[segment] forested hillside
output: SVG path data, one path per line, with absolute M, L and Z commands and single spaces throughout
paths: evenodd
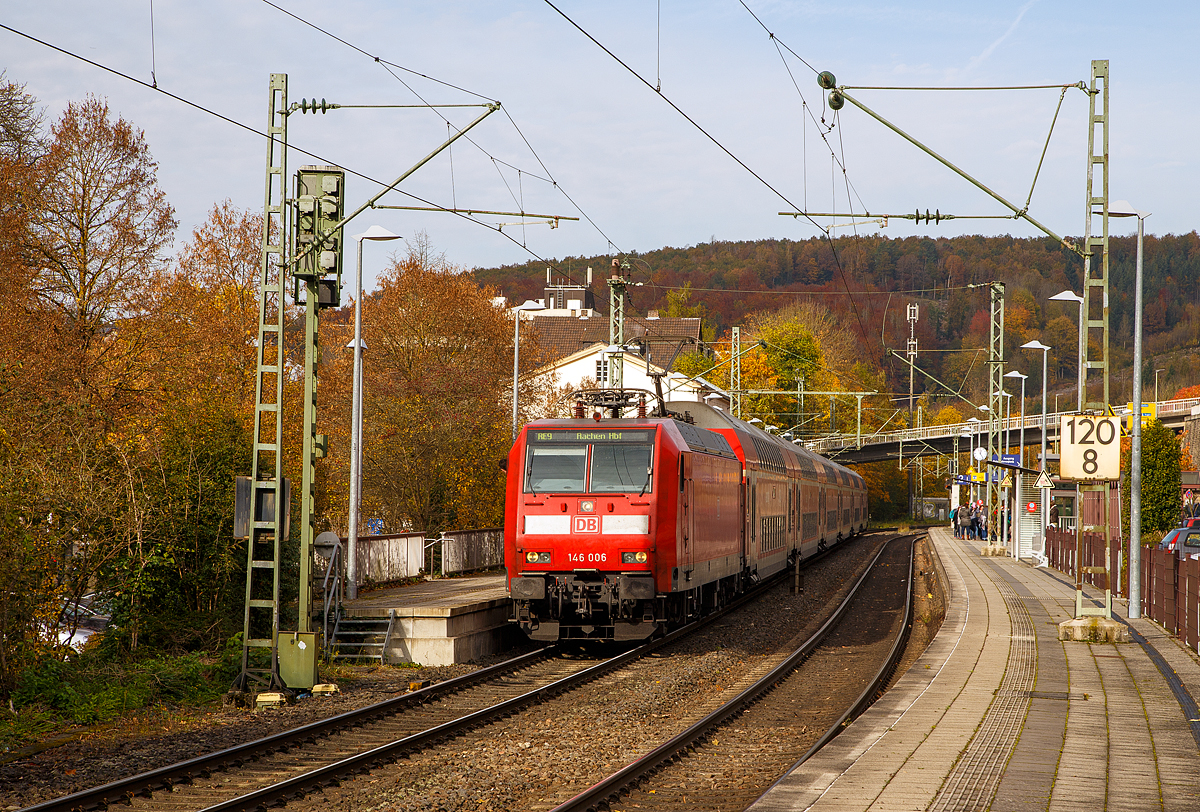
M 1061 290 L 1081 291 L 1082 260 L 1048 238 L 976 237 L 890 239 L 877 235 L 802 240 L 768 239 L 750 242 L 715 242 L 627 256 L 632 278 L 643 286 L 631 288 L 629 306 L 635 314 L 658 308 L 665 315 L 704 315 L 718 340 L 751 316 L 806 299 L 821 303 L 860 342 L 865 358 L 886 369 L 893 389 L 908 389 L 904 365 L 886 359 L 885 347 L 903 351 L 908 338 L 907 303 L 921 306 L 916 329 L 922 368 L 957 388 L 965 381 L 967 392 L 987 386 L 979 349 L 987 347 L 987 291 L 967 286 L 999 280 L 1006 284 L 1006 350 L 1010 366 L 1029 373 L 1030 392 L 1040 392 L 1040 358 L 1026 357 L 1018 346 L 1035 337 L 1050 345 L 1051 391 L 1060 383 L 1064 392 L 1073 385 L 1077 358 L 1077 305 L 1047 301 Z M 1200 237 L 1195 232 L 1144 239 L 1146 386 L 1153 386 L 1154 368 L 1164 369 L 1159 382 L 1164 394 L 1200 381 Z M 1113 363 L 1113 400 L 1130 397 L 1136 238 L 1112 238 L 1110 322 Z M 474 270 L 477 280 L 518 301 L 541 297 L 546 277 L 546 264 L 535 263 Z M 582 280 L 587 267 L 593 268 L 598 302 L 606 301 L 605 283 L 612 257 L 566 257 L 555 265 L 554 277 Z

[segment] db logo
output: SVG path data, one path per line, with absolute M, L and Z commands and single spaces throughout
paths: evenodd
M 595 516 L 587 516 L 582 515 L 573 517 L 573 533 L 599 533 L 599 517 Z

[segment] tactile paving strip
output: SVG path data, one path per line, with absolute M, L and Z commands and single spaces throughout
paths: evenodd
M 1009 582 L 1000 576 L 991 578 L 1003 597 L 1011 624 L 1012 636 L 1004 675 L 999 688 L 979 728 L 940 790 L 928 807 L 929 812 L 955 812 L 987 809 L 996 793 L 1005 766 L 1016 742 L 1029 708 L 1030 693 L 1034 686 L 1037 666 L 1037 650 L 1035 632 L 1028 610 Z

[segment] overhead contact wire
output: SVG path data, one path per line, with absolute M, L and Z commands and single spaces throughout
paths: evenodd
M 187 106 L 262 138 L 269 139 L 268 134 L 197 103 L 110 67 L 1 23 L 0 28 L 67 56 L 164 95 Z M 525 251 L 537 261 L 558 268 L 554 262 L 541 256 L 498 228 L 442 206 L 412 193 L 396 188 L 396 192 L 406 197 L 497 233 Z M 336 164 L 333 160 L 289 143 L 289 148 L 323 163 Z M 356 170 L 345 168 L 348 174 L 377 185 L 386 187 L 386 183 Z M 615 248 L 610 240 L 609 245 Z
M 665 95 L 658 91 L 644 78 L 549 0 L 543 0 L 565 20 L 647 87 L 655 92 L 673 109 L 723 152 L 778 197 L 794 209 L 803 212 L 800 208 L 720 142 Z M 856 303 L 850 298 L 850 303 L 860 327 L 860 331 L 865 339 L 867 335 L 866 329 Z M 838 273 L 842 278 L 844 286 L 848 288 L 845 278 L 845 273 L 830 240 Z M 803 214 L 815 228 L 821 228 L 812 218 Z
M 421 95 L 390 68 L 394 68 L 448 87 L 496 103 L 500 101 L 478 93 L 427 75 L 381 58 L 284 8 L 269 0 L 262 0 L 266 4 L 297 21 L 321 33 L 380 64 L 399 82 L 417 98 L 428 104 Z M 525 171 L 526 175 L 550 184 L 564 196 L 581 216 L 603 237 L 610 248 L 620 249 L 583 209 L 561 187 L 507 110 L 502 105 L 501 109 L 545 173 L 547 178 Z M 493 155 L 468 134 L 463 138 L 477 148 L 495 164 L 501 165 L 519 172 L 524 170 Z M 442 117 L 449 128 L 454 126 L 449 120 Z

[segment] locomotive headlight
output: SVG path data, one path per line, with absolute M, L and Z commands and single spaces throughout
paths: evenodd
M 647 562 L 648 558 L 648 554 L 644 551 L 640 551 L 636 552 L 622 552 L 622 564 L 643 564 Z
M 585 513 L 589 513 L 594 512 L 595 505 L 593 500 L 584 500 L 580 502 L 580 511 Z
M 527 562 L 533 564 L 549 564 L 551 560 L 551 552 L 539 552 L 531 551 L 526 553 L 525 557 Z

